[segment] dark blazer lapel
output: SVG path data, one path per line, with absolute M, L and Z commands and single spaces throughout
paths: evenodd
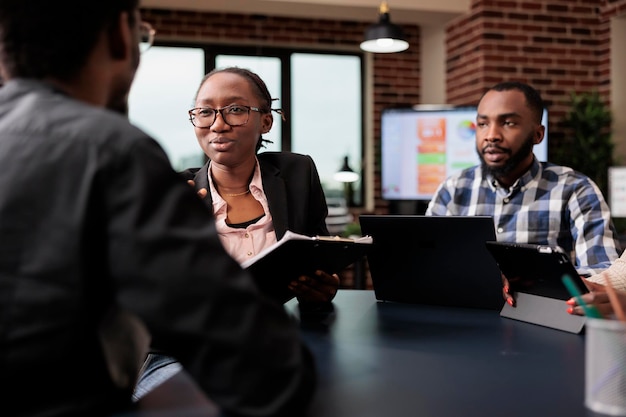
M 288 228 L 288 219 L 287 196 L 286 188 L 284 180 L 280 176 L 280 170 L 275 166 L 259 161 L 263 186 L 267 197 L 269 210 L 272 216 L 274 226 L 277 239 L 282 239 Z

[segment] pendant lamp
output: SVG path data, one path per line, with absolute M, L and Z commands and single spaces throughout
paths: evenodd
M 408 42 L 404 39 L 403 31 L 400 27 L 391 23 L 389 15 L 389 8 L 387 2 L 383 1 L 380 6 L 379 13 L 379 22 L 369 27 L 365 32 L 365 39 L 360 45 L 361 49 L 368 52 L 379 53 L 391 53 L 400 52 L 406 50 L 409 46 Z
M 351 169 L 348 162 L 348 156 L 344 156 L 343 165 L 340 170 L 333 175 L 334 180 L 344 183 L 349 183 L 354 182 L 359 180 L 360 175 Z

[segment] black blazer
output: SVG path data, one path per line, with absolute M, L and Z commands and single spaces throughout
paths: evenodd
M 257 154 L 259 163 L 264 191 L 267 197 L 269 210 L 272 216 L 277 239 L 281 239 L 287 230 L 310 236 L 329 234 L 325 221 L 328 213 L 326 201 L 315 164 L 310 156 L 287 152 L 264 152 Z M 196 189 L 209 188 L 207 176 L 209 161 L 203 167 L 189 169 L 181 173 L 185 179 L 194 179 Z M 212 212 L 212 199 L 209 191 L 203 200 Z

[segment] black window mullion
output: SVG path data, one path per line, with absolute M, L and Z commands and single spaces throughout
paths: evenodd
M 292 147 L 292 121 L 294 110 L 291 104 L 291 53 L 280 56 L 281 62 L 281 79 L 282 101 L 281 105 L 283 109 L 289 109 L 289 113 L 287 113 L 286 121 L 282 123 L 282 140 L 281 149 L 284 151 L 291 151 Z

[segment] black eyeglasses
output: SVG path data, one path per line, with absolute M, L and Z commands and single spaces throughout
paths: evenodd
M 144 52 L 148 50 L 153 44 L 156 31 L 149 23 L 142 21 L 139 25 L 139 44 L 140 52 Z
M 202 107 L 194 108 L 188 111 L 189 119 L 194 126 L 198 128 L 210 128 L 214 123 L 219 112 L 220 115 L 225 123 L 232 127 L 245 125 L 248 122 L 250 111 L 262 112 L 259 108 L 249 106 L 234 104 L 222 108 L 216 109 L 208 107 Z

